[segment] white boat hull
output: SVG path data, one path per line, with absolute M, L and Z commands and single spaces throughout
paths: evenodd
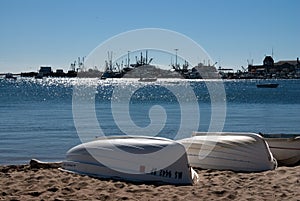
M 186 147 L 189 163 L 192 167 L 206 169 L 229 170 L 247 172 L 255 172 L 275 169 L 277 165 L 276 161 L 273 157 L 265 141 L 259 135 L 252 133 L 207 133 L 195 132 L 193 137 L 180 140 L 178 141 Z
M 299 163 L 300 161 L 300 136 L 296 137 L 286 137 L 285 139 L 283 135 L 282 135 L 278 137 L 280 138 L 274 137 L 266 137 L 264 138 L 267 142 L 274 157 L 275 157 L 279 164 L 284 165 L 294 165 Z
M 198 175 L 188 164 L 187 157 L 184 146 L 174 141 L 161 138 L 155 138 L 136 136 L 132 137 L 128 136 L 119 136 L 117 137 L 111 137 L 103 138 L 76 146 L 68 151 L 66 159 L 62 165 L 63 169 L 67 171 L 102 178 L 107 178 L 137 182 L 166 183 L 180 185 L 194 184 L 198 179 Z

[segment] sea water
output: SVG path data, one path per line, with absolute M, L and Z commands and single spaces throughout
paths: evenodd
M 140 82 L 136 79 L 124 79 L 104 80 L 84 78 L 55 78 L 33 79 L 18 78 L 17 80 L 9 80 L 0 78 L 0 164 L 20 164 L 27 163 L 32 158 L 48 161 L 56 161 L 63 160 L 67 151 L 72 147 L 80 143 L 100 137 L 112 135 L 138 135 L 159 136 L 174 139 L 178 139 L 190 136 L 192 131 L 226 131 L 299 134 L 300 117 L 300 80 L 211 80 L 207 81 L 201 80 L 173 80 L 167 79 L 154 82 Z M 279 83 L 278 88 L 256 88 L 257 83 Z

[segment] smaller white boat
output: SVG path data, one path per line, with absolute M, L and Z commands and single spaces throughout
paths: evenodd
M 286 134 L 262 134 L 260 133 L 267 142 L 273 155 L 276 159 L 280 165 L 295 165 L 299 163 L 300 163 L 300 135 Z
M 157 81 L 157 78 L 150 78 L 142 77 L 144 78 L 140 78 L 139 81 L 142 82 L 153 82 Z
M 192 137 L 179 140 L 178 141 L 186 147 L 189 163 L 193 167 L 205 169 L 230 170 L 245 172 L 255 172 L 275 169 L 277 167 L 277 163 L 269 149 L 266 143 L 260 135 L 254 133 L 220 132 L 194 132 Z
M 62 169 L 66 171 L 102 178 L 107 178 L 139 182 L 164 183 L 179 185 L 189 185 L 198 181 L 198 175 L 188 164 L 187 156 L 183 145 L 175 141 L 163 138 L 138 136 L 108 136 L 110 137 L 97 138 L 96 140 L 78 145 L 74 147 L 67 152 L 66 159 L 62 164 Z

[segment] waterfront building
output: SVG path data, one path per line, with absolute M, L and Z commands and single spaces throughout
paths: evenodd
M 272 56 L 266 56 L 263 61 L 263 65 L 257 65 L 249 64 L 248 67 L 248 73 L 257 78 L 298 78 L 300 70 L 300 65 L 299 58 L 296 59 L 298 60 L 289 60 L 274 62 Z

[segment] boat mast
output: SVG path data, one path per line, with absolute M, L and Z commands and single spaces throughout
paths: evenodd
M 130 56 L 129 58 L 130 51 L 128 51 L 128 57 L 127 61 L 128 61 L 127 67 L 129 68 L 130 64 Z
M 178 49 L 176 47 L 175 52 L 175 64 L 176 70 L 178 66 L 177 63 L 177 53 Z
M 146 49 L 146 64 L 148 64 L 148 51 Z

